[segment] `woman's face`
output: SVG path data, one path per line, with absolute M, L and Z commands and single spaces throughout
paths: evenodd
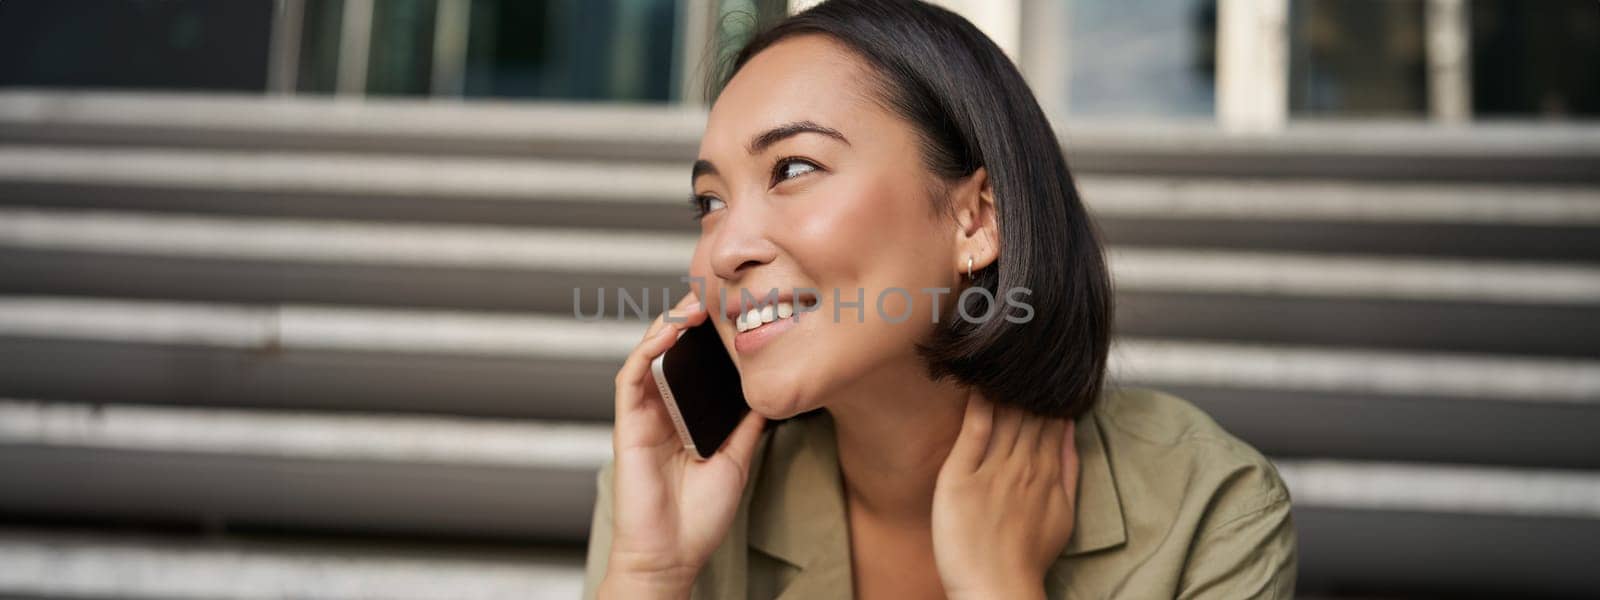
M 706 210 L 690 271 L 722 339 L 739 369 L 751 408 L 769 418 L 784 418 L 827 404 L 832 393 L 874 374 L 898 371 L 921 365 L 913 347 L 933 330 L 934 298 L 925 288 L 951 288 L 959 284 L 955 271 L 956 225 L 932 206 L 933 176 L 924 167 L 913 127 L 874 103 L 866 65 L 828 37 L 811 35 L 785 39 L 754 56 L 729 82 L 711 110 L 700 148 L 693 188 Z M 773 289 L 796 307 L 814 308 L 795 319 L 779 319 L 749 331 L 729 314 L 739 313 L 743 291 L 763 305 Z M 936 297 L 941 309 L 951 305 L 953 294 Z

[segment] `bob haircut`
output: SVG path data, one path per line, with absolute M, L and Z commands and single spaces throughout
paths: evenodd
M 811 34 L 825 35 L 857 54 L 874 72 L 876 101 L 914 126 L 920 137 L 924 164 L 937 179 L 936 191 L 984 166 L 994 193 L 1000 250 L 998 260 L 975 273 L 972 285 L 984 288 L 1004 306 L 1003 290 L 1025 288 L 1032 293 L 1022 298 L 1035 309 L 1030 321 L 1018 323 L 997 314 L 978 323 L 953 317 L 953 301 L 930 338 L 917 346 L 933 379 L 953 378 L 990 398 L 1048 416 L 1075 417 L 1090 409 L 1102 392 L 1114 309 L 1111 284 L 1098 231 L 1081 201 L 1054 131 L 1022 76 L 1004 52 L 966 19 L 945 9 L 915 0 L 828 0 L 755 34 L 711 82 L 720 90 L 755 54 L 787 38 Z M 966 315 L 988 314 L 987 301 L 977 293 L 967 297 Z M 933 194 L 934 210 L 948 209 L 946 193 Z

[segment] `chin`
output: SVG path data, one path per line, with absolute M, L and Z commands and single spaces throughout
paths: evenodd
M 794 382 L 786 381 L 771 381 L 772 378 L 757 378 L 756 380 L 746 379 L 743 383 L 743 390 L 746 400 L 752 411 L 772 420 L 782 420 L 818 408 L 821 404 L 803 392 L 801 387 Z

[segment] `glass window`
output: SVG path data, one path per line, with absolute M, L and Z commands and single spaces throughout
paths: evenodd
M 1290 112 L 1296 116 L 1384 116 L 1425 117 L 1427 110 L 1423 0 L 1293 0 L 1290 6 Z
M 436 0 L 380 0 L 373 5 L 371 47 L 368 58 L 367 92 L 376 95 L 426 95 L 430 93 L 435 21 L 438 9 Z
M 332 93 L 336 89 L 343 11 L 343 0 L 307 0 L 304 7 L 299 54 L 299 66 L 296 88 L 301 92 Z
M 1069 31 L 1067 101 L 1069 114 L 1103 116 L 1212 116 L 1215 111 L 1215 39 L 1217 12 L 1215 0 L 1179 0 L 1156 2 L 1128 2 L 1124 0 L 1075 0 L 1068 5 Z
M 1472 26 L 1472 95 L 1475 115 L 1482 118 L 1508 117 L 1589 118 L 1600 116 L 1600 4 L 1592 0 L 1547 0 L 1536 2 L 1521 0 L 1475 0 L 1470 5 Z
M 670 0 L 473 0 L 464 91 L 467 96 L 479 96 L 603 100 L 668 101 L 674 88 L 675 33 L 678 19 L 677 2 Z
M 242 0 L 226 2 L 203 0 L 171 0 L 160 2 L 101 0 L 90 2 L 0 1 L 0 81 L 0 86 L 260 91 L 266 87 L 269 40 L 274 6 L 272 0 Z

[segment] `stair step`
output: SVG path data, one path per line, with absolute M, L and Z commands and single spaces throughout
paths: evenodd
M 583 550 L 557 547 L 532 549 L 482 548 L 459 544 L 412 544 L 305 537 L 294 538 L 230 535 L 221 538 L 135 533 L 108 533 L 16 527 L 0 528 L 0 595 L 31 598 L 108 598 L 164 600 L 175 598 L 199 598 L 340 600 L 361 598 L 426 599 L 568 599 L 580 596 L 583 584 Z
M 425 220 L 580 227 L 696 230 L 689 204 L 686 167 L 616 161 L 393 156 L 346 154 L 63 147 L 59 146 L 0 146 L 0 188 L 6 204 L 339 218 L 385 221 Z
M 225 149 L 398 153 L 430 155 L 537 156 L 691 161 L 705 122 L 706 112 L 697 108 L 550 102 L 478 101 L 460 103 L 376 98 L 349 103 L 314 97 L 140 92 L 122 93 L 8 90 L 0 93 L 0 140 L 44 144 L 75 144 L 113 147 L 129 145 Z
M 0 511 L 52 517 L 128 519 L 322 531 L 525 539 L 580 542 L 588 529 L 597 469 L 611 454 L 609 425 L 415 416 L 309 414 L 278 411 L 93 405 L 5 401 L 0 402 L 0 471 L 12 485 L 0 499 Z
M 1600 237 L 1595 234 L 1600 217 L 1600 193 L 1591 186 L 1573 186 L 1309 180 L 1090 176 L 1079 179 L 1080 191 L 1112 244 L 1269 251 L 1450 256 L 1470 258 L 1600 261 Z

